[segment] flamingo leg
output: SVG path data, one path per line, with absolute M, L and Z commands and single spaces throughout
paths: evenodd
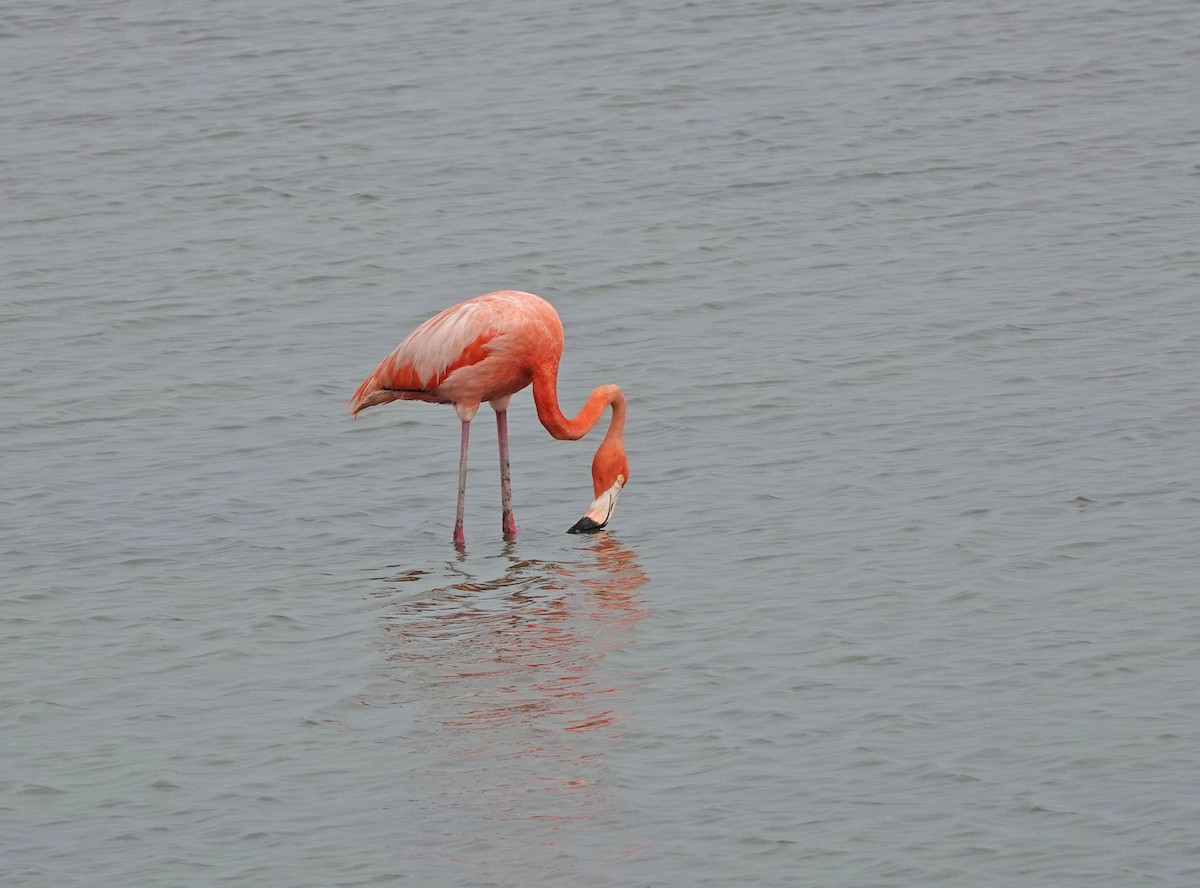
M 500 473 L 502 501 L 502 534 L 506 540 L 511 540 L 517 534 L 517 527 L 513 512 L 511 486 L 511 478 L 507 426 L 507 410 L 498 410 L 496 414 L 499 449 Z
M 461 435 L 460 462 L 459 471 L 456 520 L 453 538 L 454 543 L 460 550 L 465 548 L 464 520 L 467 471 L 467 460 L 470 419 L 462 420 Z

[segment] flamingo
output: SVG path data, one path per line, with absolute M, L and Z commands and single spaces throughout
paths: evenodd
M 366 408 L 396 400 L 414 400 L 454 405 L 461 423 L 457 510 L 453 539 L 458 549 L 465 547 L 464 514 L 469 427 L 482 402 L 487 401 L 495 411 L 499 447 L 503 537 L 511 541 L 517 532 L 512 503 L 506 412 L 512 395 L 531 384 L 539 421 L 556 440 L 577 440 L 588 433 L 610 405 L 613 411 L 609 427 L 594 456 L 592 467 L 594 500 L 569 533 L 597 532 L 609 522 L 619 493 L 629 479 L 629 468 L 622 438 L 626 414 L 626 400 L 618 385 L 596 387 L 574 419 L 564 417 L 557 400 L 557 375 L 563 347 L 563 326 L 553 306 L 541 297 L 525 292 L 508 290 L 489 293 L 447 308 L 418 327 L 391 352 L 362 383 L 347 405 L 354 416 Z

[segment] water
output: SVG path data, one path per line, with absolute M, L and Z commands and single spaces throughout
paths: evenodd
M 1191 2 L 682 4 L 563 4 L 525 0 L 499 4 L 17 2 L 0 13 L 2 478 L 0 490 L 0 881 L 9 886 L 332 885 L 1192 885 L 1200 876 L 1196 568 L 1200 423 L 1195 80 L 1200 13 Z M 491 417 L 475 423 L 464 555 L 451 547 L 458 429 L 452 410 L 389 404 L 349 422 L 342 406 L 359 381 L 405 332 L 446 304 L 503 286 L 536 291 L 557 304 L 568 334 L 559 395 L 572 413 L 596 384 L 619 382 L 629 395 L 631 480 L 607 535 L 564 535 L 592 497 L 586 468 L 599 435 L 573 445 L 549 439 L 523 393 L 511 409 L 518 541 L 502 542 Z

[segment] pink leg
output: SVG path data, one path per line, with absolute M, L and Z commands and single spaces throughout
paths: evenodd
M 511 488 L 511 479 L 507 428 L 507 410 L 496 411 L 499 450 L 502 504 L 502 532 L 505 540 L 510 540 L 517 534 L 517 527 L 513 512 Z
M 464 520 L 468 445 L 470 420 L 464 420 L 462 424 L 457 506 L 456 522 L 454 532 L 453 540 L 456 546 L 461 550 L 465 548 Z

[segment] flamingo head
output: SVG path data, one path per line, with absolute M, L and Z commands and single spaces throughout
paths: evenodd
M 614 510 L 619 493 L 628 481 L 629 475 L 629 466 L 623 446 L 618 442 L 611 445 L 606 441 L 597 452 L 593 461 L 592 472 L 595 498 L 581 519 L 569 529 L 568 533 L 593 533 L 605 527 Z

